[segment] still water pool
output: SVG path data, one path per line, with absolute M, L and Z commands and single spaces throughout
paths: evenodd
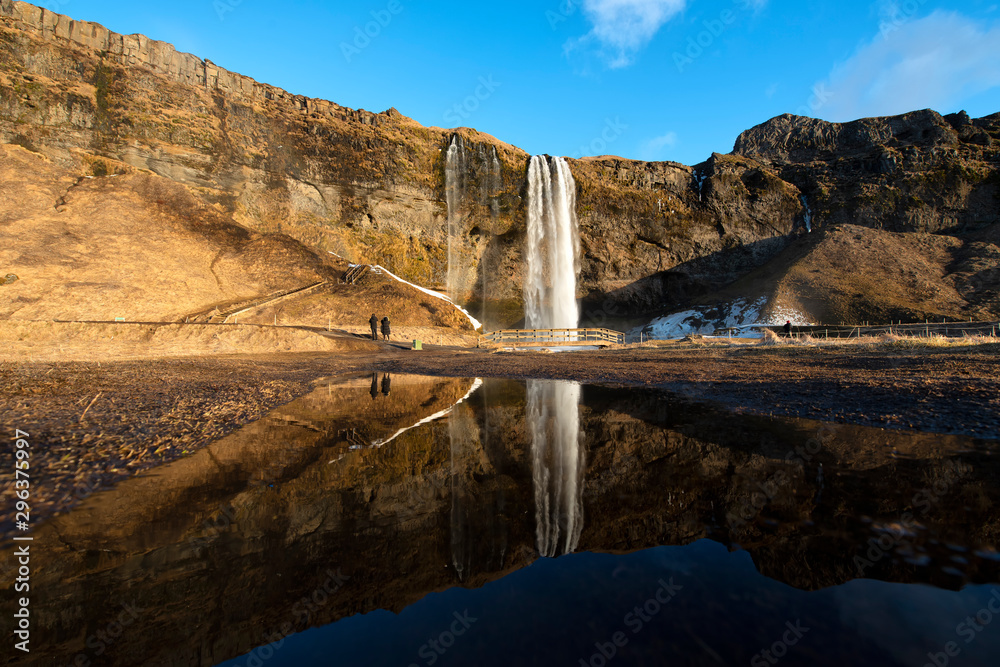
M 35 534 L 33 651 L 20 665 L 378 665 L 583 665 L 959 665 L 971 667 L 1000 665 L 1000 482 L 996 443 L 952 436 L 906 433 L 808 421 L 741 416 L 650 390 L 583 386 L 565 382 L 458 379 L 378 374 L 325 379 L 308 395 L 186 458 L 120 484 L 41 526 Z

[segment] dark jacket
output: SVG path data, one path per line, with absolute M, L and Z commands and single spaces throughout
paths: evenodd
M 376 315 L 373 314 L 370 319 L 369 321 L 371 328 L 373 331 L 377 330 L 378 325 L 379 321 Z
M 390 322 L 388 317 L 384 317 L 381 322 L 381 332 L 385 335 L 391 335 L 390 326 Z

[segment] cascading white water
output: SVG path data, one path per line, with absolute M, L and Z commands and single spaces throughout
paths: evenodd
M 501 167 L 495 145 L 491 146 L 491 159 L 489 167 L 489 182 L 488 186 L 490 195 L 490 205 L 491 217 L 494 221 L 499 213 L 499 202 L 496 195 L 500 192 L 501 180 Z
M 490 159 L 486 167 L 484 202 L 488 204 L 490 212 L 490 219 L 489 232 L 492 236 L 496 233 L 499 210 L 498 197 L 501 185 L 501 167 L 495 146 L 490 146 Z M 481 293 L 482 297 L 481 320 L 484 324 L 487 320 L 487 305 L 489 292 L 487 280 L 490 273 L 488 250 L 489 246 L 482 252 L 480 271 L 482 278 Z
M 459 208 L 463 191 L 463 180 L 465 171 L 464 158 L 465 153 L 463 142 L 459 135 L 453 136 L 446 155 L 445 179 L 446 185 L 446 201 L 448 210 L 447 229 L 447 263 L 446 292 L 451 299 L 457 303 L 455 291 L 455 276 L 456 264 L 454 254 L 454 244 L 453 240 L 458 223 Z
M 499 200 L 502 177 L 501 163 L 495 146 L 483 143 L 469 143 L 456 133 L 451 138 L 445 156 L 445 197 L 447 205 L 447 270 L 445 291 L 452 300 L 458 302 L 467 297 L 474 284 L 472 277 L 477 270 L 482 278 L 480 298 L 482 303 L 481 321 L 486 322 L 486 308 L 489 292 L 487 281 L 490 271 L 487 253 L 496 230 L 496 223 L 499 213 Z M 479 267 L 471 259 L 471 251 L 480 250 Z
M 703 191 L 704 183 L 707 177 L 707 174 L 699 174 L 696 172 L 694 172 L 694 177 L 696 181 L 699 195 L 699 202 L 703 201 Z
M 541 556 L 552 557 L 576 550 L 583 527 L 583 505 L 582 496 L 585 465 L 583 448 L 580 439 L 578 404 L 582 390 L 578 383 L 543 380 L 532 380 L 527 383 L 527 416 L 532 438 L 532 461 L 536 514 L 536 546 Z
M 579 309 L 576 299 L 576 280 L 579 269 L 579 228 L 576 212 L 576 191 L 574 178 L 564 158 L 555 157 L 548 160 L 543 156 L 535 156 L 530 160 L 528 176 L 528 206 L 527 273 L 524 286 L 526 328 L 537 329 L 577 328 L 579 320 Z
M 811 228 L 812 218 L 811 211 L 809 207 L 807 196 L 803 195 L 801 197 L 801 202 L 805 210 L 804 215 L 804 221 L 807 231 L 807 232 L 811 233 Z

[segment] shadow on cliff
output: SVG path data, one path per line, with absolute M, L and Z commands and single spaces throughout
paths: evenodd
M 780 236 L 744 244 L 690 260 L 638 280 L 618 289 L 602 293 L 592 293 L 581 300 L 581 327 L 617 326 L 633 326 L 655 317 L 699 303 L 704 304 L 711 295 L 739 282 L 756 269 L 769 264 L 801 236 Z

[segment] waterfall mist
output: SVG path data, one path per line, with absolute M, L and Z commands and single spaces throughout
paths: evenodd
M 579 227 L 576 211 L 576 185 L 568 165 L 561 157 L 534 156 L 530 161 L 528 176 L 528 235 L 526 251 L 526 274 L 524 290 L 526 329 L 577 328 L 579 320 L 579 309 L 576 299 L 576 279 L 579 272 Z

